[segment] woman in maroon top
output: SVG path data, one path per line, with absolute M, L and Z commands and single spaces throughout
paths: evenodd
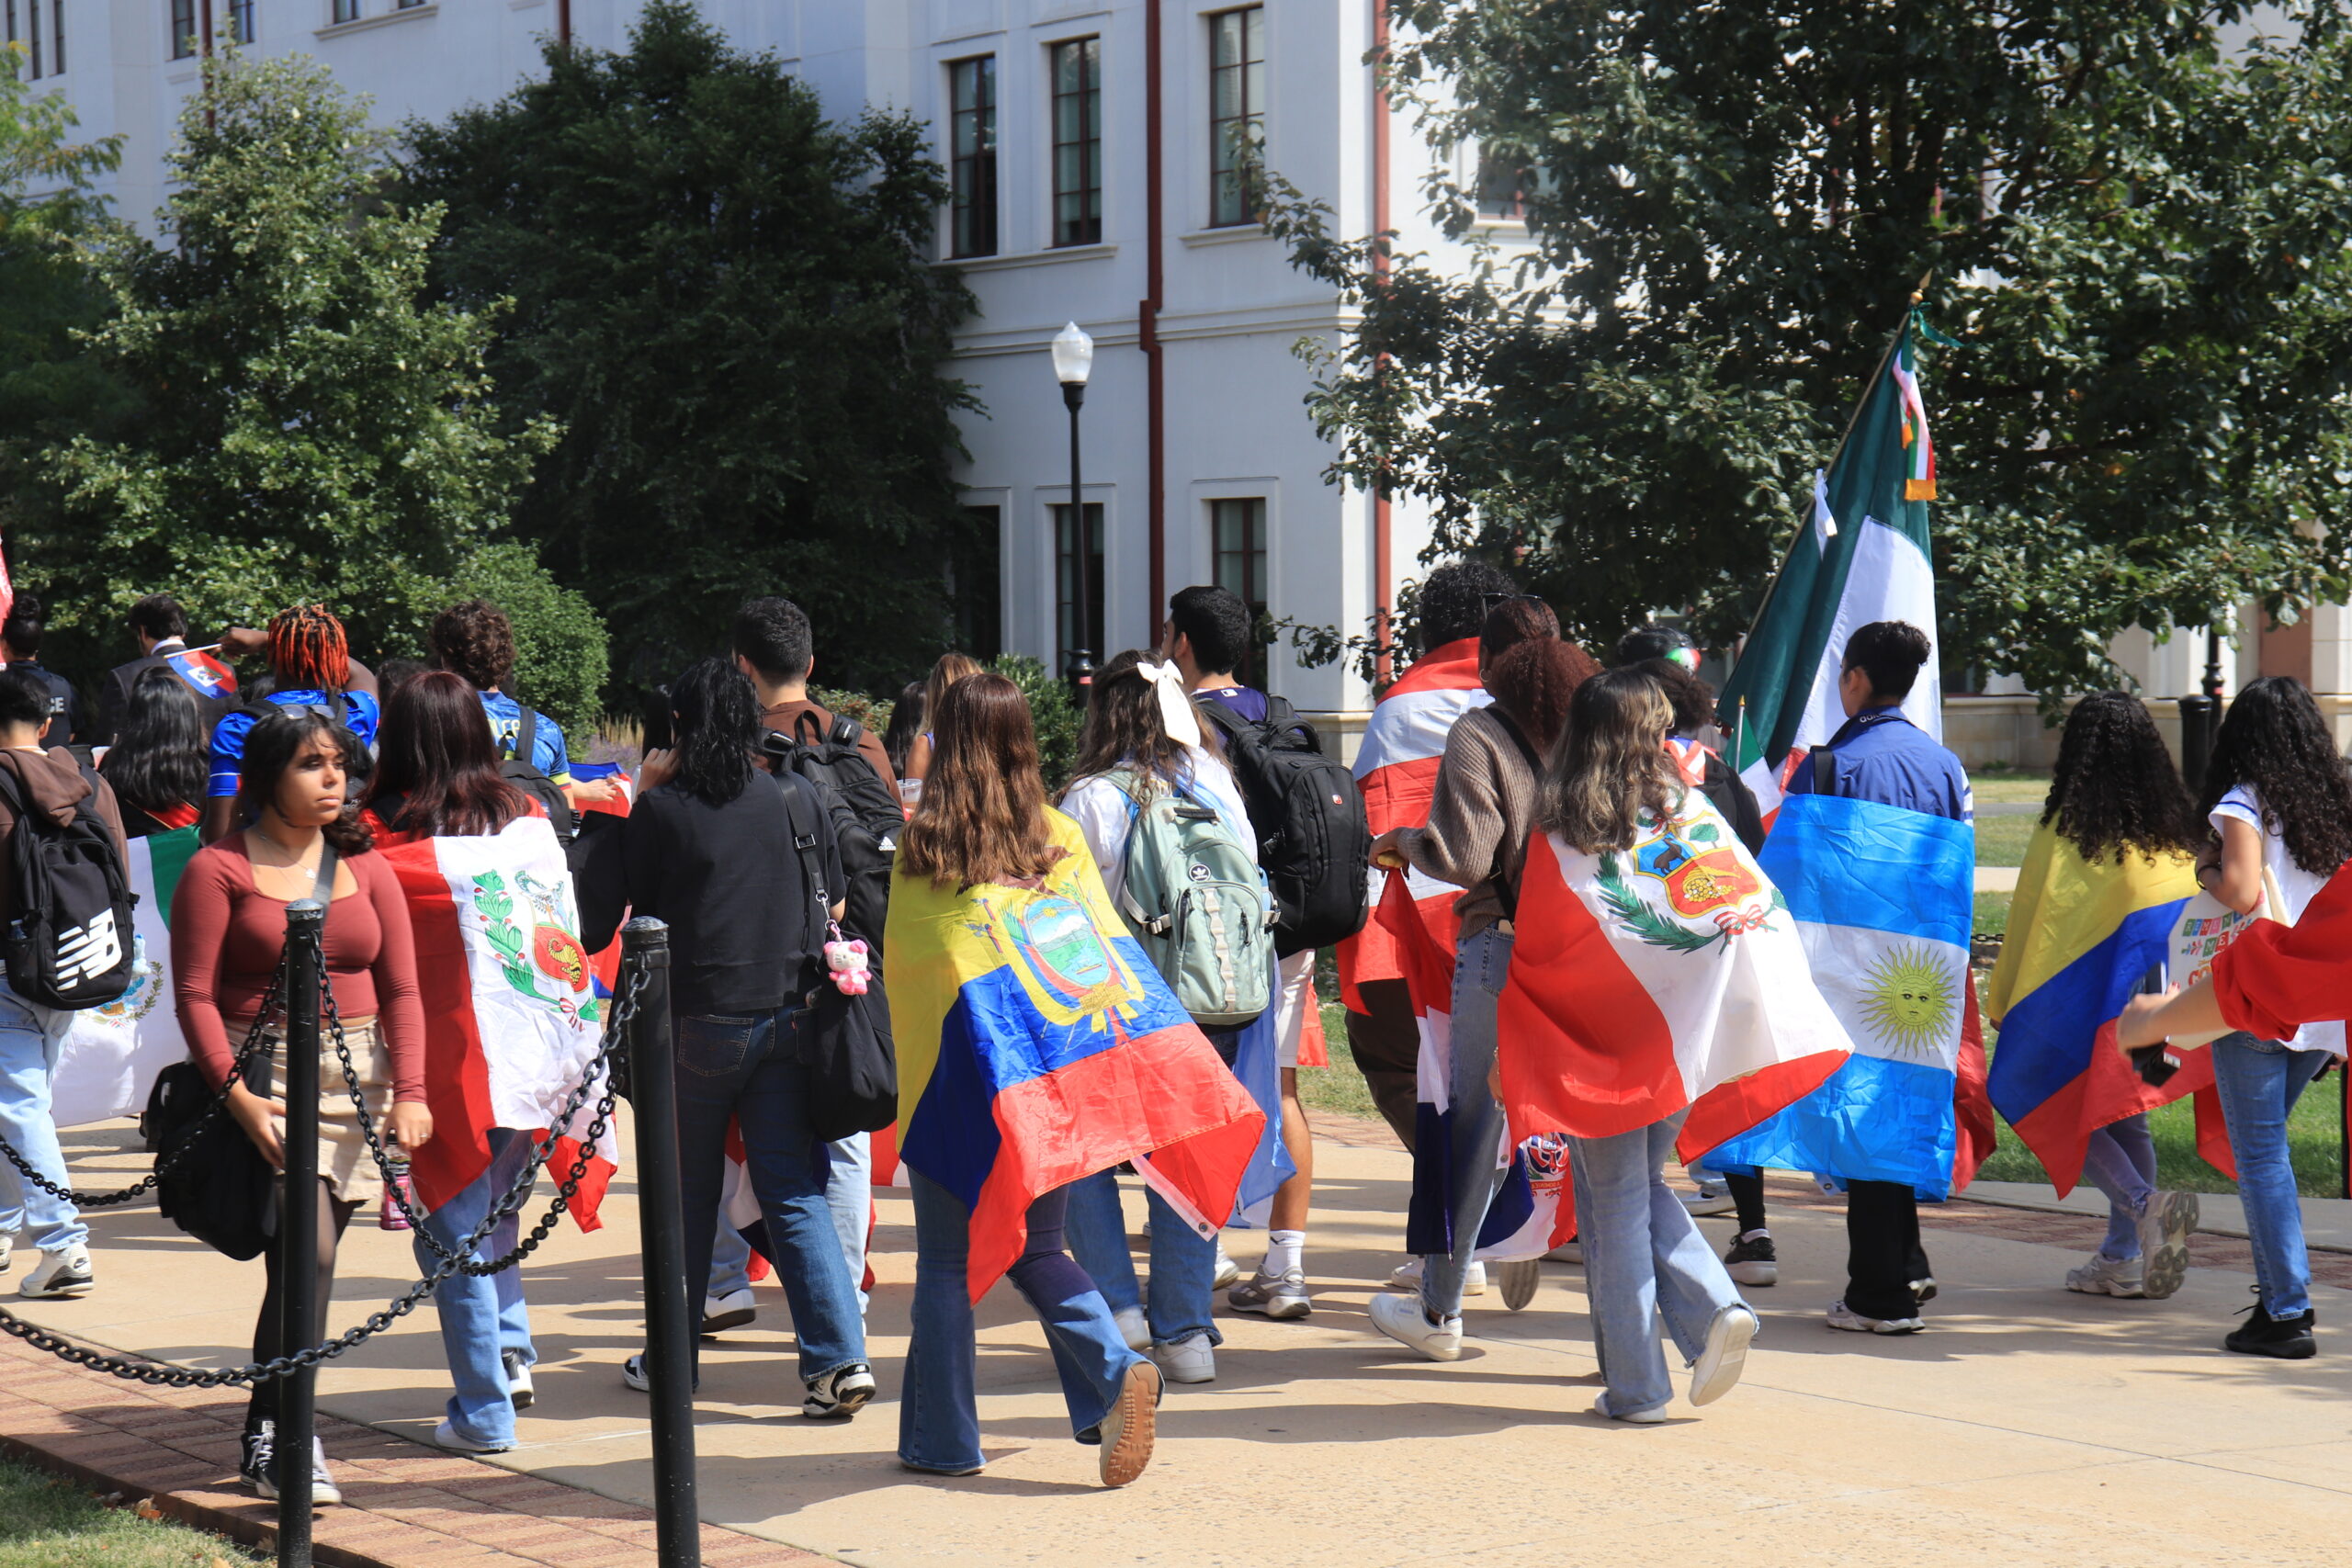
M 362 748 L 350 730 L 314 712 L 288 709 L 254 726 L 241 761 L 238 815 L 250 823 L 191 857 L 172 899 L 171 939 L 177 1014 L 193 1055 L 212 1085 L 224 1081 L 267 991 L 284 945 L 288 904 L 312 896 L 326 847 L 339 853 L 323 938 L 326 976 L 371 1114 L 407 1148 L 419 1148 L 433 1136 L 425 1099 L 424 1028 L 407 905 L 393 874 L 378 856 L 345 785 Z M 331 1295 L 337 1240 L 356 1211 L 381 1198 L 381 1178 L 362 1136 L 330 1038 L 322 1038 L 318 1171 L 322 1187 L 313 1291 L 322 1317 Z M 272 1462 L 277 1383 L 255 1383 L 247 1412 L 241 1473 L 265 1497 L 276 1496 Z M 227 1109 L 266 1159 L 282 1169 L 282 1102 L 257 1095 L 242 1080 L 230 1090 Z M 295 1348 L 279 1345 L 280 1279 L 275 1248 L 265 1254 L 269 1277 L 255 1331 L 254 1359 L 265 1361 Z M 266 1024 L 275 1082 L 282 1081 L 283 1015 Z M 314 1495 L 322 1504 L 341 1501 L 314 1444 Z

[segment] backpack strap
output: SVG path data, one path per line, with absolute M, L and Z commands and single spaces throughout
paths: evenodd
M 1520 877 L 1507 870 L 1509 843 L 1498 845 L 1491 879 L 1495 884 L 1507 919 L 1515 922 L 1520 893 Z M 1543 763 L 1535 749 L 1521 728 L 1498 705 L 1489 704 L 1483 710 L 1496 720 L 1541 782 Z
M 513 760 L 519 761 L 527 766 L 536 767 L 535 753 L 537 714 L 529 705 L 517 698 L 519 716 Z
M 1127 830 L 1123 841 L 1123 862 L 1125 868 L 1118 900 L 1121 913 L 1133 924 L 1153 935 L 1164 934 L 1171 921 L 1169 917 L 1153 918 L 1142 908 L 1130 891 L 1134 861 L 1132 850 L 1134 837 L 1143 822 L 1147 797 L 1138 795 L 1135 786 L 1141 784 L 1140 776 L 1129 769 L 1097 775 L 1118 790 L 1130 804 L 1130 816 Z
M 1825 744 L 1813 750 L 1810 756 L 1813 777 L 1813 794 L 1833 796 L 1838 794 L 1834 757 L 1829 746 Z
M 820 838 L 820 827 L 808 785 L 796 774 L 786 771 L 772 774 L 782 795 L 789 837 L 801 867 L 806 892 L 816 913 L 812 918 L 804 908 L 804 924 L 800 932 L 804 953 L 813 945 L 806 941 L 811 930 L 821 931 L 831 918 L 831 892 L 825 883 L 821 858 L 816 852 Z

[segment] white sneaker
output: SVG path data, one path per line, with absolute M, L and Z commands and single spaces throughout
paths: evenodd
M 848 1418 L 874 1399 L 879 1388 L 866 1363 L 856 1362 L 805 1382 L 804 1417 L 810 1419 Z
M 1677 1194 L 1689 1213 L 1694 1217 L 1716 1216 L 1734 1212 L 1737 1205 L 1726 1188 L 1703 1184 L 1694 1192 Z
M 2125 1298 L 2138 1298 L 2145 1294 L 2143 1259 L 2117 1259 L 2107 1257 L 2104 1253 L 2096 1253 L 2086 1264 L 2068 1270 L 2065 1279 L 2066 1289 L 2074 1292 Z
M 13 1238 L 0 1234 L 0 1273 L 6 1273 L 13 1267 Z
M 1313 1307 L 1301 1269 L 1292 1269 L 1275 1277 L 1261 1272 L 1227 1291 L 1227 1304 L 1236 1311 L 1259 1313 L 1273 1320 L 1293 1320 L 1309 1315 Z
M 1595 1414 L 1606 1418 L 1631 1424 L 1660 1424 L 1669 1419 L 1663 1406 L 1622 1416 L 1613 1414 L 1608 1407 L 1607 1395 L 1605 1392 L 1597 1397 L 1592 1409 Z
M 530 1408 L 535 1404 L 535 1388 L 531 1366 L 520 1351 L 509 1350 L 502 1353 L 502 1369 L 506 1380 L 513 1407 L 518 1412 Z
M 1852 1311 L 1841 1298 L 1833 1303 L 1826 1314 L 1826 1325 L 1834 1329 L 1892 1336 L 1917 1333 L 1926 1327 L 1924 1319 L 1916 1317 L 1883 1320 L 1867 1317 Z
M 86 1248 L 78 1245 L 58 1252 L 44 1254 L 42 1262 L 20 1283 L 19 1295 L 28 1299 L 75 1299 L 88 1295 L 94 1288 L 94 1276 Z
M 2188 1242 L 2199 1222 L 2199 1200 L 2193 1192 L 2158 1190 L 2152 1195 L 2138 1227 L 2143 1269 L 2143 1293 L 2149 1299 L 2167 1299 L 2183 1284 L 2188 1262 Z
M 1171 1344 L 1152 1346 L 1148 1352 L 1167 1382 L 1178 1383 L 1206 1383 L 1214 1381 L 1216 1374 L 1214 1347 L 1206 1332 L 1197 1332 Z
M 723 1332 L 749 1325 L 756 1319 L 756 1303 L 752 1291 L 748 1287 L 721 1297 L 706 1296 L 698 1334 L 704 1337 L 714 1337 Z
M 496 1454 L 510 1451 L 514 1444 L 488 1444 L 464 1436 L 458 1431 L 450 1421 L 445 1419 L 437 1425 L 433 1439 L 436 1446 L 457 1452 L 480 1455 Z
M 1123 1339 L 1129 1348 L 1140 1351 L 1148 1348 L 1150 1342 L 1150 1333 L 1146 1314 L 1142 1308 L 1130 1306 L 1117 1309 L 1113 1315 Z
M 1241 1267 L 1227 1254 L 1220 1242 L 1216 1246 L 1215 1269 L 1211 1283 L 1212 1290 L 1227 1289 L 1240 1280 L 1242 1274 Z
M 1423 1283 L 1425 1259 L 1416 1257 L 1409 1262 L 1394 1269 L 1387 1281 L 1387 1289 L 1419 1292 Z M 1466 1296 L 1486 1294 L 1487 1287 L 1487 1272 L 1484 1261 L 1473 1261 L 1465 1274 L 1462 1293 Z
M 1430 1322 L 1418 1297 L 1375 1296 L 1369 1302 L 1368 1310 L 1374 1325 L 1390 1337 L 1431 1360 L 1451 1362 L 1459 1359 L 1463 1334 L 1462 1318 L 1453 1315 L 1438 1325 Z
M 1758 1316 L 1747 1307 L 1734 1304 L 1718 1312 L 1711 1324 L 1702 1350 L 1691 1367 L 1689 1398 L 1694 1406 L 1711 1404 L 1730 1391 L 1739 1382 L 1747 1351 L 1760 1325 Z

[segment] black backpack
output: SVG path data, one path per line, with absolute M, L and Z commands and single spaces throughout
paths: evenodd
M 6 852 L 16 912 L 0 942 L 9 987 L 33 1003 L 58 1010 L 85 1010 L 118 1000 L 130 987 L 134 976 L 134 908 L 136 900 L 113 835 L 94 809 L 99 782 L 85 764 L 80 770 L 90 789 L 64 827 L 31 805 L 17 773 L 0 766 L 0 795 L 17 815 Z
M 578 833 L 578 819 L 573 808 L 561 788 L 539 770 L 533 760 L 537 714 L 517 698 L 520 719 L 512 750 L 501 747 L 500 773 L 503 777 L 541 803 L 560 840 L 569 843 Z
M 840 992 L 820 957 L 807 971 L 814 976 L 792 1021 L 801 1063 L 807 1069 L 805 1109 L 810 1130 L 818 1141 L 830 1143 L 889 1126 L 898 1117 L 899 1087 L 889 1013 L 879 963 L 871 965 L 868 990 L 855 997 Z M 805 950 L 821 954 L 831 893 L 824 887 L 816 815 L 825 785 L 787 775 L 778 777 L 795 849 L 810 897 L 804 908 Z M 869 939 L 870 957 L 878 958 L 878 946 Z
M 1372 835 L 1360 790 L 1346 765 L 1322 752 L 1318 734 L 1283 699 L 1269 695 L 1267 720 L 1252 725 L 1204 692 L 1200 706 L 1218 728 L 1258 837 L 1260 863 L 1276 905 L 1275 947 L 1282 957 L 1341 941 L 1363 929 L 1368 911 L 1368 866 Z
M 827 728 L 813 714 L 801 712 L 792 732 L 768 731 L 762 744 L 776 773 L 793 773 L 808 783 L 831 820 L 845 881 L 843 927 L 849 934 L 864 938 L 878 960 L 899 838 L 907 821 L 895 792 L 860 750 L 861 727 L 848 718 L 834 716 Z

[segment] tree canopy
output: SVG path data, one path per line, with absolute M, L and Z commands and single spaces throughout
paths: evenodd
M 1319 375 L 1312 412 L 1339 445 L 1338 477 L 1429 499 L 1440 524 L 1432 552 L 1470 547 L 1509 557 L 1584 636 L 1608 639 L 1655 608 L 1684 608 L 1719 639 L 1745 627 L 1857 397 L 1925 276 L 1928 315 L 1964 344 L 1926 358 L 1943 497 L 1934 515 L 1945 663 L 2018 671 L 2045 692 L 2112 681 L 2104 644 L 2126 625 L 2192 624 L 2245 597 L 2283 615 L 2352 587 L 2352 199 L 2346 30 L 2332 6 L 2290 6 L 2285 37 L 2250 37 L 2248 6 L 2182 0 L 1927 0 L 1690 6 L 1676 0 L 1395 0 L 1399 39 L 1384 68 L 1435 139 L 1466 152 L 1427 193 L 1453 236 L 1488 235 L 1479 193 L 1517 197 L 1530 251 L 1492 249 L 1468 276 L 1405 255 L 1376 276 L 1386 238 L 1335 238 L 1326 212 L 1273 179 L 1272 222 L 1302 265 L 1363 304 L 1363 330 Z

